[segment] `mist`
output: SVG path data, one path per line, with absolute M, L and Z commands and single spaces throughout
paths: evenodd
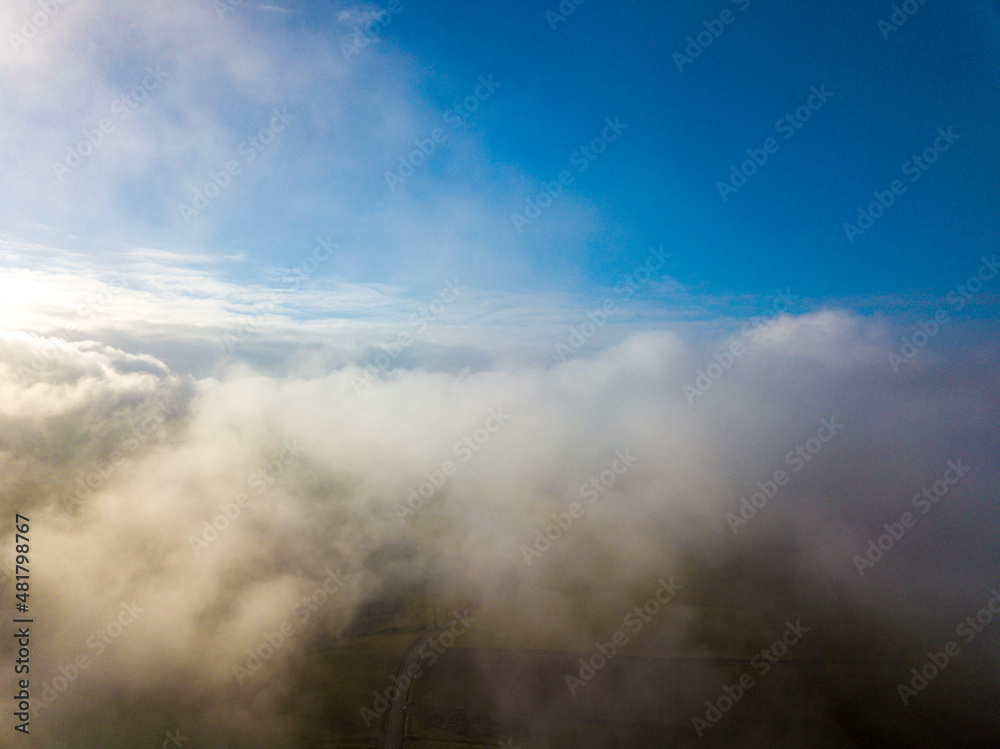
M 32 747 L 152 745 L 178 726 L 194 746 L 293 746 L 299 739 L 361 728 L 361 703 L 356 727 L 325 724 L 323 702 L 342 699 L 316 665 L 315 649 L 370 632 L 404 628 L 413 600 L 453 601 L 452 612 L 475 607 L 468 645 L 480 627 L 500 629 L 510 638 L 578 654 L 545 673 L 483 650 L 450 648 L 441 659 L 464 659 L 493 715 L 540 725 L 571 713 L 639 722 L 674 711 L 680 741 L 695 741 L 692 718 L 705 720 L 704 740 L 737 747 L 811 738 L 816 746 L 867 746 L 880 739 L 924 743 L 946 725 L 983 744 L 997 731 L 994 637 L 987 625 L 967 645 L 953 630 L 983 607 L 999 583 L 995 553 L 997 443 L 991 436 L 996 405 L 995 341 L 970 324 L 947 359 L 929 352 L 898 374 L 888 364 L 898 337 L 890 321 L 830 311 L 776 318 L 754 332 L 703 341 L 683 329 L 641 332 L 565 363 L 479 368 L 456 375 L 429 368 L 394 369 L 372 380 L 355 364 L 322 375 L 263 374 L 241 365 L 204 379 L 172 372 L 167 363 L 100 344 L 9 333 L 1 339 L 3 505 L 30 518 L 32 546 Z M 705 712 L 740 675 L 725 666 L 755 629 L 715 615 L 705 605 L 755 612 L 782 633 L 789 621 L 809 628 L 793 651 L 802 668 L 755 676 L 757 704 L 712 723 Z M 950 638 L 962 644 L 949 669 L 904 705 L 895 681 L 809 679 L 809 663 L 895 663 L 900 685 Z M 626 648 L 584 682 L 580 664 L 620 627 L 643 649 L 655 644 L 677 659 L 684 678 L 669 678 Z M 697 398 L 684 389 L 736 340 L 747 347 Z M 671 587 L 670 599 L 635 632 L 622 625 L 631 610 Z M 9 668 L 4 689 L 17 691 Z M 893 539 L 879 555 L 878 537 Z

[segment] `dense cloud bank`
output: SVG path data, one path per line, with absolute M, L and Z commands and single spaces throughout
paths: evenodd
M 996 636 L 987 625 L 967 644 L 954 630 L 1000 587 L 997 551 L 997 343 L 974 326 L 955 330 L 894 373 L 889 360 L 905 330 L 838 311 L 779 318 L 736 338 L 695 345 L 680 332 L 638 332 L 619 344 L 554 365 L 454 373 L 399 368 L 370 381 L 353 365 L 321 376 L 265 376 L 241 368 L 208 380 L 177 374 L 155 359 L 91 342 L 73 344 L 16 333 L 0 336 L 0 444 L 5 572 L 10 573 L 13 512 L 31 517 L 33 747 L 155 745 L 177 725 L 200 746 L 285 746 L 322 715 L 322 699 L 304 686 L 311 647 L 363 632 L 378 611 L 415 594 L 480 602 L 479 618 L 501 618 L 505 628 L 588 654 L 605 624 L 580 605 L 579 590 L 615 589 L 623 594 L 622 615 L 672 579 L 683 588 L 669 604 L 676 615 L 658 636 L 680 655 L 727 656 L 732 633 L 709 633 L 699 601 L 754 608 L 782 628 L 786 617 L 812 626 L 796 657 L 865 663 L 922 657 L 896 670 L 902 683 L 950 638 L 963 647 L 948 685 L 933 684 L 904 707 L 893 681 L 865 709 L 898 711 L 885 719 L 847 712 L 843 696 L 791 683 L 785 699 L 709 729 L 734 745 L 759 745 L 767 736 L 864 747 L 877 738 L 922 739 L 948 726 L 976 741 L 996 730 Z M 615 684 L 589 683 L 581 700 L 615 699 L 638 716 L 653 698 L 648 685 L 619 662 Z M 702 716 L 727 676 L 706 664 L 687 683 Z M 491 684 L 499 713 L 523 700 L 524 686 L 497 675 Z M 286 624 L 285 637 L 260 670 L 247 670 L 247 653 Z M 572 697 L 560 682 L 557 700 L 528 706 L 542 715 Z M 9 637 L 0 648 L 5 664 L 14 661 Z M 14 690 L 11 670 L 4 667 L 4 691 Z M 695 736 L 688 713 L 677 718 Z

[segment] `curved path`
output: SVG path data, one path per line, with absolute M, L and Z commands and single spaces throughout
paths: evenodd
M 404 738 L 405 720 L 405 713 L 404 708 L 409 690 L 404 691 L 400 690 L 398 696 L 392 703 L 389 711 L 386 729 L 385 749 L 401 749 Z M 422 635 L 408 648 L 401 661 L 396 674 L 398 683 L 399 679 L 411 665 L 418 662 L 421 648 L 447 629 L 452 623 L 454 619 L 449 619 L 438 628 Z M 461 612 L 464 617 L 478 607 L 479 603 L 472 603 Z

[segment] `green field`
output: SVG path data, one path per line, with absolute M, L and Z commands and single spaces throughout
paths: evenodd
M 537 603 L 531 613 L 544 623 L 569 606 L 581 624 L 572 631 L 526 626 L 524 617 L 514 619 L 500 603 L 484 604 L 473 611 L 477 622 L 432 664 L 421 660 L 422 673 L 406 695 L 405 747 L 647 747 L 728 746 L 760 733 L 762 746 L 805 745 L 862 747 L 877 745 L 870 737 L 885 731 L 906 736 L 913 718 L 901 705 L 894 688 L 912 664 L 919 663 L 922 644 L 886 638 L 877 623 L 838 618 L 835 606 L 802 614 L 809 630 L 762 674 L 760 650 L 774 645 L 797 617 L 786 603 L 792 598 L 776 590 L 768 608 L 750 605 L 736 583 L 705 572 L 687 588 L 699 595 L 680 593 L 637 631 L 573 695 L 565 676 L 580 676 L 580 659 L 595 655 L 595 643 L 605 643 L 623 626 L 624 616 L 652 592 L 643 588 L 579 587 L 572 599 L 555 595 L 552 581 L 520 586 L 519 593 Z M 310 667 L 317 700 L 322 700 L 323 729 L 307 741 L 309 747 L 382 747 L 386 716 L 366 728 L 358 711 L 373 704 L 373 692 L 385 690 L 408 648 L 459 607 L 456 595 L 433 603 L 423 592 L 369 614 L 368 624 L 393 630 L 349 637 L 320 647 Z M 969 710 L 967 695 L 950 698 L 947 690 L 962 683 L 962 672 L 958 666 L 935 683 L 936 701 L 921 703 L 924 724 L 944 726 Z M 707 701 L 719 706 L 723 691 L 749 675 L 754 684 L 698 738 L 691 718 L 709 718 Z M 854 726 L 854 736 L 839 732 L 838 724 Z

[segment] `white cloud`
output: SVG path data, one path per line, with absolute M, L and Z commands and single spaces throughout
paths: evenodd
M 890 339 L 872 335 L 876 324 L 844 314 L 825 313 L 781 319 L 697 405 L 689 406 L 679 388 L 723 341 L 695 347 L 673 334 L 648 331 L 563 365 L 496 368 L 456 375 L 427 366 L 380 377 L 360 395 L 351 384 L 357 368 L 266 377 L 245 368 L 222 377 L 194 380 L 172 374 L 163 363 L 96 343 L 66 343 L 14 333 L 0 338 L 0 422 L 4 512 L 23 512 L 33 519 L 33 588 L 51 623 L 37 659 L 38 679 L 49 679 L 124 602 L 134 600 L 147 612 L 116 649 L 52 707 L 44 721 L 53 735 L 79 735 L 78 717 L 99 728 L 121 720 L 103 691 L 123 688 L 150 698 L 149 721 L 168 721 L 163 705 L 182 710 L 190 731 L 263 745 L 305 711 L 281 718 L 272 698 L 275 684 L 298 690 L 295 665 L 319 631 L 341 632 L 369 600 L 439 581 L 485 601 L 483 616 L 502 617 L 508 630 L 542 630 L 569 643 L 588 636 L 564 593 L 580 585 L 627 586 L 733 554 L 784 555 L 746 570 L 745 585 L 765 570 L 774 577 L 758 594 L 795 576 L 816 575 L 840 585 L 844 605 L 876 611 L 902 629 L 920 600 L 911 586 L 945 559 L 956 575 L 987 552 L 989 540 L 977 526 L 987 507 L 976 498 L 993 480 L 981 467 L 994 458 L 981 416 L 995 411 L 995 388 L 984 388 L 975 355 L 909 380 L 886 374 Z M 977 465 L 961 501 L 968 519 L 962 550 L 947 551 L 948 524 L 927 525 L 919 542 L 898 551 L 899 565 L 886 565 L 878 586 L 857 578 L 850 555 L 951 457 Z M 358 577 L 246 690 L 233 688 L 232 666 L 320 580 L 330 564 L 352 570 Z M 846 426 L 735 543 L 724 518 L 754 483 L 785 464 L 784 454 L 815 432 L 819 418 L 833 416 Z M 628 450 L 638 462 L 532 570 L 525 566 L 522 548 L 551 514 L 580 498 L 580 486 L 606 469 L 616 450 Z M 396 519 L 396 507 L 449 457 L 461 467 L 417 518 Z M 253 501 L 196 556 L 189 539 L 244 491 Z M 466 461 L 454 446 L 499 407 L 510 419 Z M 290 445 L 298 452 L 259 494 L 251 481 Z M 132 443 L 135 425 L 156 412 L 158 402 L 167 405 L 143 441 Z M 921 416 L 943 412 L 960 398 L 963 410 L 947 421 Z M 937 580 L 928 595 L 954 594 L 952 578 Z M 239 718 L 252 708 L 264 721 L 245 731 Z M 963 590 L 989 583 L 963 571 Z M 81 478 L 93 483 L 66 511 Z M 559 581 L 539 600 L 532 584 Z M 700 615 L 690 610 L 690 628 L 699 627 Z M 780 553 L 788 537 L 800 546 Z
M 418 140 L 445 123 L 420 91 L 421 67 L 389 44 L 366 48 L 358 58 L 345 61 L 329 28 L 293 30 L 263 23 L 238 9 L 219 20 L 209 4 L 102 3 L 95 0 L 71 0 L 27 46 L 0 54 L 0 106 L 4 108 L 6 137 L 0 149 L 0 202 L 8 231 L 20 241 L 74 247 L 99 256 L 121 247 L 155 247 L 165 251 L 280 256 L 303 236 L 335 232 L 357 261 L 344 261 L 343 274 L 349 278 L 431 277 L 443 267 L 493 280 L 498 286 L 536 271 L 533 252 L 520 246 L 508 216 L 538 185 L 514 167 L 500 163 L 482 144 L 471 125 L 456 133 L 447 127 L 448 140 L 402 191 L 391 192 L 383 177 Z M 567 245 L 584 238 L 600 223 L 592 206 L 567 194 L 533 229 L 532 245 L 551 239 Z M 195 218 L 180 211 L 235 160 L 240 170 Z M 285 108 L 295 119 L 266 146 L 252 148 L 248 141 L 269 125 L 274 107 Z M 0 12 L 0 25 L 14 29 L 31 3 L 12 3 Z M 361 22 L 373 9 L 343 9 L 341 22 Z M 255 222 L 263 222 L 274 239 L 264 240 Z M 148 69 L 163 71 L 161 80 L 149 77 Z M 461 183 L 441 175 L 464 174 Z

